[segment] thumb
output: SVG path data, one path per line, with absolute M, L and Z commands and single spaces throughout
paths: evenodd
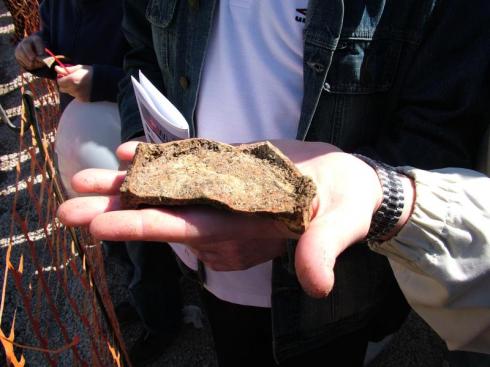
M 306 293 L 315 298 L 319 298 L 326 297 L 331 291 L 334 285 L 334 267 L 337 257 L 346 247 L 344 236 L 340 235 L 340 231 L 338 227 L 338 222 L 330 218 L 317 218 L 313 220 L 307 230 L 300 239 L 297 246 L 295 254 L 295 267 L 299 282 Z
M 82 65 L 67 66 L 63 67 L 57 65 L 56 67 L 55 65 L 55 71 L 59 74 L 65 76 L 71 74 L 76 71 L 82 68 L 84 66 Z
M 61 78 L 66 76 L 70 74 L 69 73 L 67 69 L 63 67 L 56 65 L 54 68 L 55 72 L 58 74 L 58 78 Z

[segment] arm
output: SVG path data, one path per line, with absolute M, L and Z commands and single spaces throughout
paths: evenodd
M 19 64 L 25 69 L 37 76 L 42 77 L 55 78 L 55 73 L 50 71 L 42 61 L 37 58 L 40 56 L 45 55 L 44 48 L 46 47 L 50 47 L 50 13 L 51 9 L 49 0 L 44 0 L 40 6 L 40 12 L 41 30 L 26 37 L 18 44 L 15 50 L 15 56 Z
M 461 175 L 408 170 L 406 175 L 414 175 L 417 188 L 417 198 L 414 206 L 414 190 L 409 178 L 402 176 L 407 200 L 395 237 L 373 248 L 389 257 L 400 285 L 410 303 L 448 343 L 450 347 L 489 352 L 490 302 L 487 296 L 490 282 L 490 214 L 490 180 L 472 171 L 460 170 Z M 242 241 L 254 241 L 262 234 L 269 240 L 296 237 L 272 221 L 200 207 L 178 208 L 147 208 L 139 210 L 121 210 L 118 197 L 118 188 L 124 178 L 124 172 L 112 172 L 97 170 L 87 170 L 76 174 L 71 184 L 77 191 L 83 193 L 95 193 L 112 196 L 82 197 L 70 200 L 60 206 L 58 216 L 64 224 L 75 226 L 88 226 L 95 238 L 111 240 L 145 240 L 187 243 L 194 251 L 216 265 L 220 262 L 219 255 L 223 252 L 238 252 L 233 248 L 229 249 L 228 242 L 240 233 Z M 326 296 L 333 286 L 333 269 L 336 257 L 346 248 L 360 241 L 368 232 L 372 216 L 381 202 L 381 186 L 374 170 L 365 163 L 327 144 L 291 141 L 274 143 L 297 164 L 303 173 L 308 175 L 317 183 L 318 195 L 313 205 L 313 217 L 310 225 L 300 238 L 296 250 L 295 262 L 298 278 L 306 291 L 313 296 Z M 119 148 L 118 155 L 121 160 L 131 159 L 136 144 L 127 143 Z M 212 243 L 218 243 L 218 248 L 213 248 Z
M 124 77 L 124 71 L 120 68 L 113 66 L 96 64 L 94 65 L 77 65 L 64 68 L 56 65 L 54 69 L 58 75 L 57 82 L 60 92 L 68 94 L 82 102 L 90 102 L 105 101 L 116 102 L 118 89 L 118 82 Z
M 44 48 L 50 46 L 50 7 L 49 0 L 45 0 L 41 4 L 39 9 L 40 13 L 40 31 L 31 34 L 20 41 L 15 50 L 15 56 L 17 61 L 21 67 L 39 77 L 45 77 L 54 78 L 55 74 L 49 72 L 49 70 L 46 66 L 38 57 L 45 54 Z
M 36 33 L 40 36 L 44 43 L 48 48 L 52 45 L 51 38 L 51 33 L 52 7 L 51 0 L 43 0 L 39 8 L 41 25 L 40 26 L 40 31 Z
M 457 0 L 439 1 L 434 10 L 433 18 L 425 31 L 425 38 L 415 51 L 415 55 L 407 68 L 405 81 L 398 91 L 393 91 L 399 94 L 399 103 L 394 108 L 394 119 L 383 129 L 384 133 L 376 138 L 373 143 L 360 149 L 360 153 L 393 165 L 408 165 L 426 169 L 451 166 L 474 168 L 477 145 L 490 118 L 490 111 L 485 105 L 490 98 L 490 29 L 488 25 L 490 21 L 490 3 L 482 0 L 470 7 Z M 471 22 L 464 21 L 471 18 Z
M 423 169 L 450 166 L 474 167 L 477 147 L 484 130 L 490 120 L 490 111 L 485 106 L 485 100 L 490 100 L 490 49 L 488 24 L 490 17 L 489 2 L 480 2 L 474 7 L 465 7 L 463 3 L 450 0 L 439 2 L 435 9 L 434 20 L 426 30 L 426 35 L 407 71 L 405 82 L 397 93 L 401 100 L 394 108 L 394 119 L 372 143 L 361 148 L 361 153 L 394 165 L 409 164 Z M 488 231 L 488 200 L 478 208 L 484 189 L 468 188 L 476 180 L 468 178 L 454 187 L 445 180 L 435 173 L 428 176 L 416 175 L 417 200 L 411 220 L 398 236 L 376 249 L 389 257 L 396 279 L 410 304 L 446 341 L 451 349 L 462 349 L 489 352 L 490 324 L 489 303 L 485 304 L 485 284 L 489 284 L 488 273 L 488 233 L 485 240 L 481 231 Z M 458 211 L 454 211 L 457 201 L 452 204 L 454 215 L 452 225 L 448 222 L 446 228 L 460 228 L 447 233 L 441 231 L 448 209 L 443 203 L 458 194 L 467 202 Z M 431 192 L 431 187 L 420 185 L 429 178 L 439 188 L 422 199 L 422 192 Z M 415 220 L 418 216 L 426 219 L 426 224 L 418 222 L 421 227 L 417 228 Z M 467 190 L 474 190 L 472 202 Z M 435 205 L 442 210 L 426 208 Z M 467 241 L 471 236 L 475 239 L 471 244 Z M 472 21 L 461 24 L 464 18 Z M 474 220 L 487 222 L 475 224 Z M 456 214 L 465 215 L 464 220 Z M 453 32 L 457 28 L 462 32 Z
M 92 67 L 93 73 L 90 94 L 90 102 L 105 101 L 116 102 L 118 91 L 118 84 L 125 75 L 122 68 L 109 65 L 94 64 Z
M 490 283 L 490 179 L 473 171 L 453 168 L 430 172 L 405 167 L 405 173 L 414 179 L 417 193 L 413 212 L 409 220 L 396 236 L 383 243 L 372 246 L 373 250 L 389 257 L 396 278 L 411 307 L 447 342 L 449 349 L 458 349 L 490 353 L 490 300 L 488 296 Z
M 145 11 L 148 1 L 134 0 L 124 0 L 124 14 L 122 26 L 123 30 L 129 44 L 130 50 L 125 56 L 124 65 L 125 76 L 121 81 L 119 86 L 120 90 L 118 98 L 122 126 L 121 135 L 122 141 L 124 142 L 144 134 L 134 93 L 131 81 L 131 76 L 137 76 L 140 69 L 159 90 L 164 91 L 162 78 L 153 47 L 151 26 L 145 17 Z

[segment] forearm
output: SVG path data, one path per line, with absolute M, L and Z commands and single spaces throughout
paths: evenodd
M 40 19 L 40 29 L 37 33 L 45 43 L 46 47 L 51 48 L 51 23 L 53 14 L 51 0 L 45 0 L 41 2 L 39 9 Z
M 120 81 L 124 76 L 124 72 L 122 68 L 110 65 L 105 65 L 96 64 L 92 65 L 93 69 L 92 84 L 91 83 L 90 100 L 91 102 L 104 101 L 116 102 L 118 91 L 118 85 Z
M 487 329 L 490 325 L 490 301 L 487 296 L 490 282 L 490 217 L 487 211 L 490 206 L 490 179 L 473 171 L 452 168 L 434 172 L 406 169 L 406 174 L 412 178 L 416 186 L 416 200 L 414 201 L 413 212 L 402 228 L 394 236 L 383 243 L 372 246 L 373 250 L 387 256 L 390 260 L 396 278 L 409 303 L 446 341 L 450 348 L 488 352 L 490 349 L 482 350 L 481 339 L 489 336 Z
M 475 251 L 481 253 L 484 257 L 477 257 L 477 261 L 485 261 L 490 271 L 490 261 L 485 257 L 490 256 L 490 249 L 486 249 L 490 240 L 490 218 L 488 211 L 490 204 L 490 179 L 480 173 L 470 170 L 456 168 L 447 168 L 430 172 L 408 167 L 402 167 L 405 174 L 405 182 L 412 182 L 404 187 L 408 192 L 404 213 L 392 235 L 387 237 L 385 242 L 376 245 L 372 248 L 394 259 L 398 258 L 410 266 L 413 271 L 426 272 L 425 268 L 417 265 L 421 260 L 426 259 L 435 254 L 464 259 L 475 255 Z M 450 272 L 455 268 L 441 266 L 438 271 L 443 275 Z M 428 264 L 437 266 L 428 259 Z M 475 248 L 482 247 L 481 251 Z

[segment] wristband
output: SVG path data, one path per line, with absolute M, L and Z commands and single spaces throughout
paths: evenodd
M 368 233 L 365 239 L 370 242 L 376 242 L 381 240 L 386 235 L 394 229 L 400 218 L 404 207 L 404 192 L 401 180 L 399 179 L 400 172 L 393 167 L 383 163 L 358 154 L 353 154 L 374 169 L 381 184 L 383 195 L 382 201 L 380 206 L 373 215 Z

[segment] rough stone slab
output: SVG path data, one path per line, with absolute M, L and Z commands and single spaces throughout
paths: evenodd
M 296 233 L 303 233 L 308 225 L 311 214 L 311 203 L 316 191 L 315 185 L 311 179 L 302 175 L 291 161 L 269 142 L 233 146 L 203 139 L 190 139 L 161 144 L 139 144 L 135 156 L 121 187 L 121 200 L 124 208 L 135 208 L 140 206 L 209 205 L 240 213 L 265 216 L 284 222 L 290 230 Z

